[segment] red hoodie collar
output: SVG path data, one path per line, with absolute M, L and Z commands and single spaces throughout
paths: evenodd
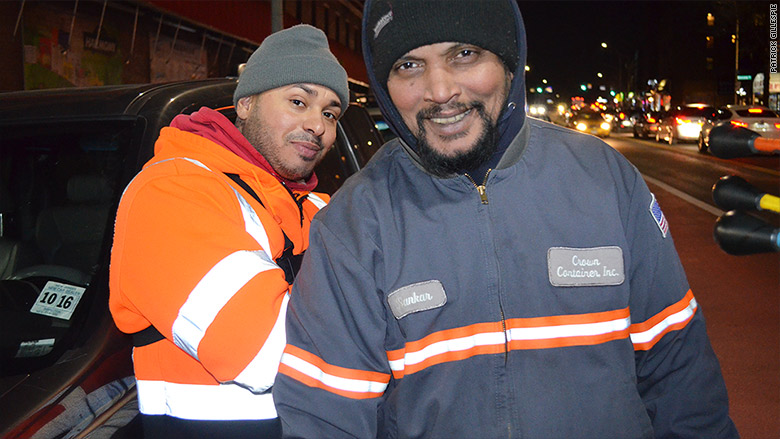
M 172 121 L 170 126 L 205 138 L 224 147 L 248 162 L 265 170 L 290 189 L 300 191 L 312 191 L 317 186 L 318 180 L 314 171 L 306 181 L 302 183 L 293 181 L 280 176 L 267 161 L 249 142 L 239 131 L 234 124 L 221 113 L 206 107 L 202 107 L 190 115 L 178 115 Z

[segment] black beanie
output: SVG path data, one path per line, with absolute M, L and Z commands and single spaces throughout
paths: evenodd
M 372 57 L 372 67 L 379 83 L 386 87 L 387 80 L 393 63 L 409 51 L 425 45 L 446 42 L 457 42 L 475 45 L 492 52 L 500 58 L 511 72 L 515 72 L 518 62 L 518 55 L 515 16 L 511 3 L 507 0 L 374 0 L 367 15 L 366 31 Z

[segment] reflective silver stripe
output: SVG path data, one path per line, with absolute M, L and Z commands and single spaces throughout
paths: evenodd
M 282 355 L 286 345 L 285 317 L 289 300 L 289 293 L 286 293 L 283 300 L 278 316 L 271 331 L 261 349 L 254 358 L 240 374 L 236 378 L 234 381 L 249 388 L 254 392 L 263 392 L 269 389 L 273 385 Z
M 244 219 L 245 229 L 255 240 L 259 244 L 270 260 L 273 260 L 270 248 L 269 239 L 261 222 L 257 214 L 245 198 L 234 188 L 233 190 L 238 200 Z
M 187 299 L 180 309 L 177 317 L 172 326 L 173 338 L 175 344 L 197 359 L 197 350 L 200 342 L 209 326 L 213 321 L 217 314 L 224 306 L 248 281 L 261 272 L 273 269 L 279 269 L 277 265 L 267 257 L 266 253 L 262 251 L 239 251 L 229 255 L 217 263 L 198 283 L 190 293 Z
M 325 201 L 315 194 L 311 192 L 307 195 L 307 199 L 311 201 L 318 209 L 321 209 L 327 205 Z
M 668 328 L 674 325 L 685 321 L 691 318 L 696 311 L 698 305 L 696 299 L 692 297 L 685 308 L 675 313 L 670 315 L 652 327 L 642 332 L 631 333 L 630 336 L 632 343 L 636 345 L 644 343 L 648 343 L 652 341 L 661 334 L 665 332 Z
M 206 385 L 183 384 L 160 381 L 137 380 L 139 412 L 149 415 L 169 415 L 179 418 L 195 420 L 250 420 L 271 419 L 277 417 L 271 393 L 261 394 L 255 394 L 236 384 Z
M 387 388 L 389 382 L 383 382 L 364 379 L 349 378 L 335 375 L 326 372 L 318 366 L 289 352 L 283 355 L 281 363 L 317 381 L 327 387 L 352 393 L 357 393 L 381 395 Z

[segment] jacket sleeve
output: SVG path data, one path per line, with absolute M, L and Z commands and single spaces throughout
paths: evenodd
M 284 345 L 284 325 L 288 288 L 283 272 L 274 262 L 270 243 L 281 238 L 267 231 L 258 215 L 247 214 L 231 185 L 207 170 L 200 170 L 188 162 L 155 166 L 177 166 L 180 171 L 162 178 L 142 174 L 125 191 L 118 210 L 111 264 L 111 310 L 120 329 L 126 332 L 136 332 L 151 324 L 167 338 L 197 360 L 221 383 L 234 382 L 256 392 L 266 391 L 272 385 Z M 266 222 L 278 227 L 272 219 Z
M 635 350 L 638 389 L 653 425 L 656 438 L 737 438 L 737 433 L 728 413 L 728 399 L 719 364 L 708 338 L 701 309 L 689 287 L 663 213 L 642 179 L 638 175 L 631 198 L 627 234 L 630 247 L 631 337 Z
M 274 400 L 281 420 L 285 437 L 318 438 L 360 438 L 377 437 L 377 410 L 390 380 L 390 369 L 384 345 L 386 327 L 383 307 L 373 279 L 373 268 L 364 268 L 363 263 L 371 264 L 377 260 L 367 256 L 368 252 L 358 255 L 322 224 L 316 217 L 312 223 L 309 247 L 293 289 L 287 323 L 288 342 L 274 387 Z M 371 240 L 364 237 L 365 246 L 372 247 Z

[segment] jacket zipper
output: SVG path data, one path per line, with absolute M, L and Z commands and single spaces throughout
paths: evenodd
M 476 188 L 480 196 L 481 204 L 486 205 L 489 203 L 486 190 L 486 186 L 489 175 L 493 168 L 488 169 L 484 177 L 482 185 L 478 185 L 470 175 L 466 173 L 464 174 Z M 499 308 L 501 316 L 502 329 L 504 334 L 505 342 L 505 351 L 504 353 L 505 367 L 508 361 L 508 354 L 509 350 L 508 343 L 508 338 L 506 332 L 507 328 L 505 315 L 501 301 L 499 299 Z
M 482 185 L 478 185 L 472 177 L 467 173 L 464 174 L 471 182 L 475 187 L 480 195 L 481 203 L 484 205 L 488 204 L 488 199 L 486 191 L 486 186 L 489 175 L 492 169 L 488 169 L 484 177 Z

